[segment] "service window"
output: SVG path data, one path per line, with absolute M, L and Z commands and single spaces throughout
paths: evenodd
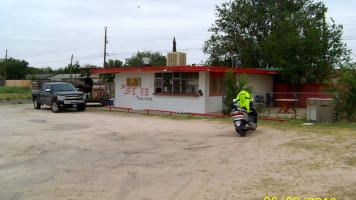
M 155 93 L 160 94 L 197 94 L 198 89 L 199 85 L 199 73 L 197 72 L 176 72 L 172 73 L 156 73 L 155 76 Z

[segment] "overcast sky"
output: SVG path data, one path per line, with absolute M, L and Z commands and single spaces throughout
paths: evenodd
M 107 47 L 107 59 L 117 59 L 123 61 L 139 51 L 160 51 L 163 55 L 172 50 L 172 39 L 176 36 L 177 44 L 177 51 L 187 52 L 187 64 L 200 63 L 208 57 L 202 53 L 202 46 L 211 34 L 208 30 L 215 21 L 215 6 L 228 0 L 178 0 L 172 1 L 164 0 L 39 0 L 0 0 L 0 57 L 4 59 L 6 48 L 8 52 L 8 57 L 27 61 L 32 67 L 45 67 L 49 66 L 55 69 L 69 65 L 72 53 L 75 61 L 79 61 L 81 65 L 90 64 L 103 66 L 104 42 L 104 29 L 106 25 L 108 42 Z M 324 0 L 328 9 L 327 18 L 333 17 L 337 24 L 344 24 L 344 41 L 353 52 L 352 58 L 356 59 L 356 0 Z

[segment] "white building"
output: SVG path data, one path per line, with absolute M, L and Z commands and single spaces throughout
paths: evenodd
M 137 110 L 150 109 L 172 111 L 186 113 L 209 113 L 222 111 L 222 97 L 224 94 L 224 85 L 223 76 L 226 71 L 231 69 L 236 73 L 245 73 L 249 78 L 249 85 L 253 86 L 253 96 L 258 95 L 264 95 L 273 91 L 273 75 L 279 73 L 275 70 L 250 69 L 238 68 L 210 67 L 196 66 L 163 66 L 161 67 L 150 67 L 118 68 L 92 69 L 90 73 L 115 73 L 115 106 L 120 107 L 127 107 Z

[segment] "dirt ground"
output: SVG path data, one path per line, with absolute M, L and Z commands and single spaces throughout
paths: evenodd
M 355 137 L 347 140 L 329 135 L 298 133 L 291 131 L 281 131 L 261 126 L 255 131 L 243 138 L 236 135 L 232 123 L 216 120 L 198 120 L 184 119 L 180 120 L 119 112 L 100 111 L 90 108 L 84 112 L 68 111 L 56 114 L 46 107 L 36 111 L 30 103 L 21 105 L 0 105 L 0 199 L 120 199 L 249 199 L 262 200 L 266 197 L 282 199 L 287 197 L 310 198 L 345 199 L 354 200 L 356 195 Z

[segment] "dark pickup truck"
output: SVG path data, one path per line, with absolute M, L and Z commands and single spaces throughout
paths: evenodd
M 64 82 L 52 82 L 48 83 L 44 83 L 41 88 L 41 90 L 32 90 L 32 98 L 34 105 L 34 109 L 40 109 L 42 105 L 46 105 L 51 106 L 52 111 L 56 113 L 61 111 L 64 108 L 75 108 L 79 111 L 82 111 L 86 109 L 86 99 L 84 93 L 77 90 L 72 84 Z

